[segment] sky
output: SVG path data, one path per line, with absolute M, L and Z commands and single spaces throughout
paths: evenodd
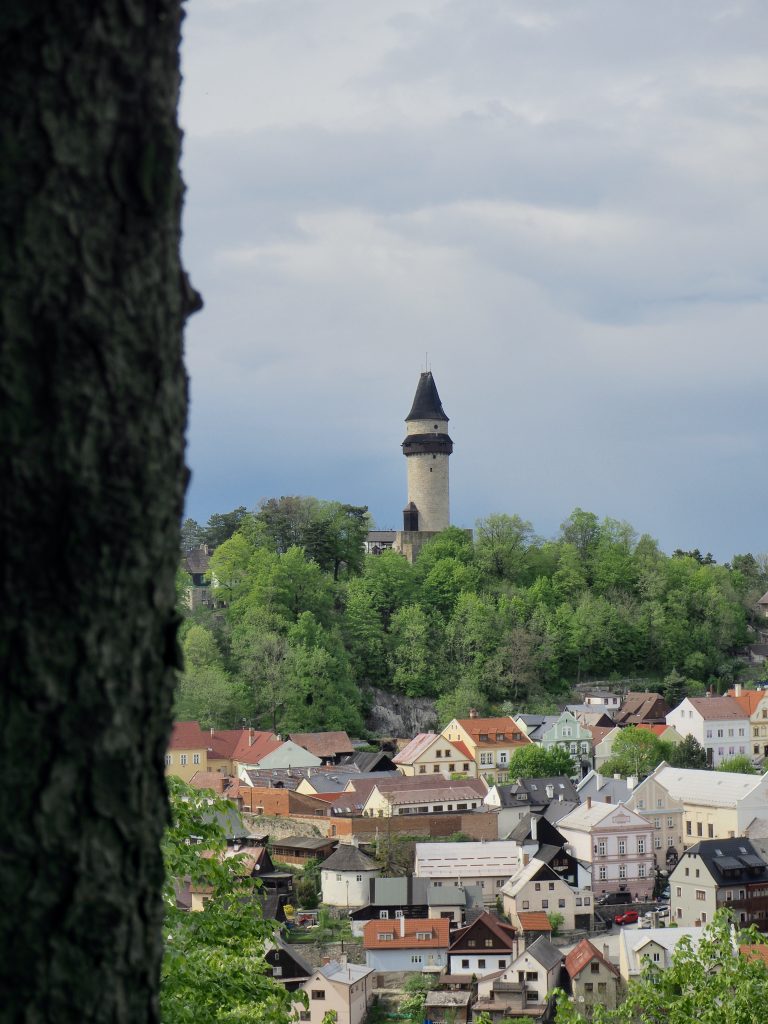
M 626 521 L 657 538 L 664 550 L 700 548 L 722 561 L 737 553 L 766 551 L 768 440 L 768 5 L 759 0 L 192 0 L 183 26 L 184 259 L 206 306 L 187 324 L 186 349 L 190 391 L 188 514 L 197 520 L 269 497 L 296 493 L 368 506 L 378 528 L 399 528 L 406 498 L 405 421 L 421 370 L 431 368 L 451 425 L 451 522 L 466 528 L 493 512 L 517 513 L 550 538 L 575 506 Z

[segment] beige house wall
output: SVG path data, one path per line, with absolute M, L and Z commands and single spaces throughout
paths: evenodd
M 594 914 L 592 892 L 575 891 L 564 881 L 545 880 L 533 881 L 527 883 L 513 896 L 502 894 L 504 913 L 519 927 L 518 913 L 541 911 L 548 914 L 561 914 L 564 919 L 561 928 L 566 931 L 575 929 L 575 915 L 589 914 L 592 918 Z M 581 902 L 579 906 L 576 905 L 577 896 Z
M 714 838 L 718 839 L 733 838 L 741 834 L 739 827 L 739 815 L 738 808 L 721 808 L 685 802 L 683 817 L 683 848 L 689 848 L 701 840 Z
M 345 985 L 324 977 L 319 971 L 300 987 L 306 993 L 309 1001 L 307 1009 L 297 1003 L 298 1019 L 313 1024 L 321 1024 L 325 1015 L 332 1011 L 336 1013 L 336 1024 L 363 1024 L 373 993 L 373 980 L 376 975 L 372 972 L 352 985 Z M 325 993 L 323 998 L 313 998 L 312 991 Z
M 611 1010 L 615 1009 L 619 1003 L 621 988 L 621 981 L 599 959 L 594 959 L 572 982 L 574 1000 L 578 1005 L 580 1011 L 590 1017 L 594 1007 L 599 1005 Z M 597 971 L 591 970 L 596 966 Z
M 209 771 L 207 746 L 203 748 L 179 749 L 167 750 L 165 757 L 165 776 L 174 776 L 180 778 L 184 781 L 189 782 L 195 773 L 201 771 Z
M 410 802 L 393 805 L 388 798 L 390 794 L 382 794 L 375 786 L 363 808 L 363 816 L 380 817 L 401 816 L 405 814 L 430 813 L 469 811 L 483 806 L 482 796 L 476 795 L 458 800 L 454 797 L 440 797 L 440 790 L 435 795 Z
M 442 773 L 450 775 L 459 774 L 474 778 L 477 774 L 475 762 L 456 749 L 451 742 L 441 735 L 414 759 L 412 764 L 397 764 L 398 770 L 404 775 L 410 777 L 417 775 L 433 775 Z M 436 754 L 440 750 L 440 757 Z
M 668 849 L 674 849 L 678 857 L 682 854 L 684 846 L 684 811 L 682 803 L 673 799 L 664 787 L 651 775 L 633 791 L 625 806 L 639 814 L 647 820 L 653 829 L 652 844 L 657 867 L 664 868 Z
M 698 857 L 686 857 L 677 867 L 670 877 L 670 921 L 675 921 L 679 927 L 705 925 L 712 922 L 717 905 L 717 888 L 711 876 Z

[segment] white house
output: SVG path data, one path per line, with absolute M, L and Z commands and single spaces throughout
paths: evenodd
M 321 871 L 322 903 L 332 906 L 345 908 L 365 906 L 369 901 L 370 885 L 368 880 L 379 876 L 380 869 L 377 863 L 351 844 L 342 844 L 322 863 Z
M 698 927 L 682 927 L 672 928 L 667 927 L 640 930 L 622 927 L 619 939 L 619 970 L 623 980 L 627 982 L 639 978 L 647 961 L 662 969 L 669 967 L 674 949 L 678 942 L 685 937 L 689 937 L 693 949 L 697 948 L 704 928 Z
M 454 842 L 416 843 L 414 875 L 421 878 L 428 878 L 435 884 L 473 885 L 482 888 L 484 903 L 488 906 L 493 905 L 503 885 L 516 869 L 521 861 L 520 850 L 517 843 L 508 841 L 491 841 L 487 842 Z
M 693 736 L 706 750 L 709 764 L 715 767 L 723 761 L 738 755 L 750 756 L 751 747 L 749 714 L 734 697 L 701 697 L 687 697 L 675 708 L 666 715 L 666 723 L 675 727 L 678 733 L 684 737 Z
M 443 969 L 447 963 L 450 923 L 447 919 L 418 919 L 401 917 L 395 920 L 369 920 L 363 928 L 363 942 L 368 966 L 379 972 L 420 972 L 431 969 Z
M 543 1010 L 549 992 L 559 985 L 561 969 L 565 955 L 546 938 L 540 936 L 504 970 L 478 980 L 478 999 L 473 1008 L 474 1014 L 487 1013 L 493 1021 L 509 1018 L 539 1016 Z

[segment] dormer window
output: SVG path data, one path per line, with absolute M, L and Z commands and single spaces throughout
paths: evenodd
M 480 741 L 488 742 L 489 736 L 488 738 L 488 734 L 482 734 L 482 732 L 479 736 Z
M 496 741 L 501 742 L 503 742 L 505 738 L 505 734 L 503 733 L 497 733 L 496 736 Z

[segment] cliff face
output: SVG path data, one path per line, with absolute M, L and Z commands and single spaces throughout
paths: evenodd
M 435 730 L 437 726 L 437 719 L 434 701 L 428 698 L 411 698 L 372 687 L 368 691 L 367 696 L 370 703 L 370 710 L 366 723 L 371 732 L 379 736 L 412 737 L 419 733 Z

